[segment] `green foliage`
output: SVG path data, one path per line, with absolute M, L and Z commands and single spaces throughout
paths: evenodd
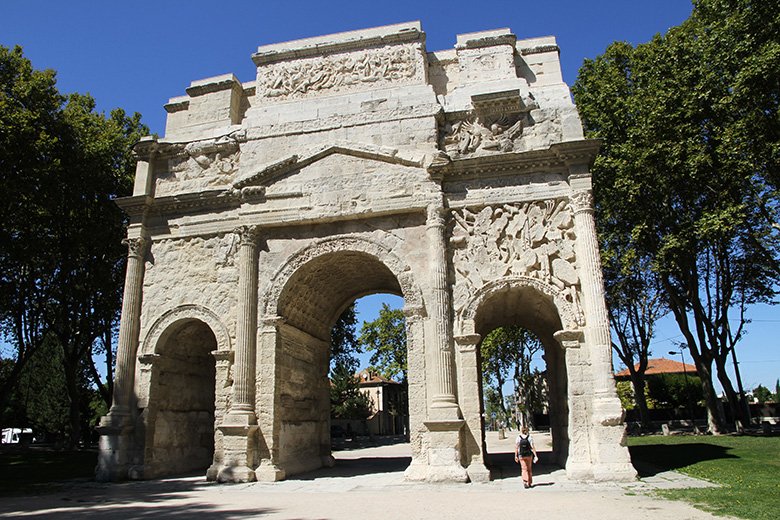
M 718 483 L 719 487 L 667 490 L 658 492 L 666 498 L 691 502 L 695 507 L 721 515 L 752 520 L 766 520 L 775 519 L 780 508 L 780 496 L 777 477 L 780 471 L 780 437 L 714 436 L 643 436 L 628 438 L 632 460 L 641 461 L 664 470 L 676 470 L 695 477 Z
M 762 404 L 768 401 L 772 401 L 774 396 L 767 388 L 759 384 L 759 385 L 755 387 L 752 393 L 754 398 L 758 401 L 758 403 Z
M 703 399 L 703 395 L 701 382 L 698 376 L 679 374 L 659 374 L 647 378 L 648 397 L 654 401 L 660 407 L 685 407 L 694 406 Z
M 356 327 L 357 321 L 354 302 L 344 310 L 335 323 L 331 331 L 331 351 L 330 364 L 331 370 L 340 364 L 347 366 L 353 372 L 357 371 L 359 367 L 359 362 L 356 355 L 360 350 L 356 334 Z
M 330 376 L 331 382 L 330 392 L 331 416 L 336 419 L 366 419 L 370 414 L 370 404 L 368 396 L 359 389 L 359 381 L 349 366 L 343 363 L 339 363 L 333 369 Z
M 120 308 L 126 252 L 121 242 L 125 234 L 125 218 L 112 198 L 131 194 L 135 162 L 130 147 L 148 132 L 137 113 L 130 117 L 118 109 L 107 115 L 95 112 L 95 101 L 87 95 L 61 95 L 56 88 L 54 71 L 35 71 L 18 46 L 12 50 L 0 47 L 0 187 L 5 195 L 0 214 L 3 225 L 0 231 L 0 320 L 3 336 L 14 348 L 14 368 L 2 382 L 1 401 L 19 381 L 23 367 L 48 338 L 54 337 L 60 348 L 73 444 L 79 439 L 84 402 L 83 389 L 90 384 L 97 384 L 106 403 L 110 402 L 111 385 L 100 381 L 92 357 L 99 348 L 109 351 Z
M 779 403 L 780 403 L 780 379 L 778 379 L 777 381 L 776 379 L 776 384 L 774 398 L 774 402 Z
M 362 349 L 372 353 L 370 360 L 373 369 L 383 377 L 405 383 L 407 379 L 407 360 L 406 323 L 402 309 L 392 309 L 384 302 L 377 319 L 371 322 L 364 322 L 360 334 L 359 343 Z
M 616 389 L 619 400 L 620 398 L 621 405 L 624 410 L 631 410 L 635 407 L 633 386 L 630 381 L 616 381 Z
M 727 356 L 744 334 L 744 309 L 755 302 L 772 302 L 779 277 L 778 164 L 780 157 L 779 83 L 780 49 L 776 36 L 780 25 L 780 5 L 776 2 L 750 2 L 746 0 L 699 0 L 689 20 L 637 48 L 622 42 L 612 43 L 601 57 L 585 61 L 573 90 L 588 136 L 603 139 L 602 153 L 592 168 L 601 242 L 618 246 L 606 249 L 608 269 L 626 275 L 626 266 L 652 272 L 691 352 L 702 380 L 713 431 L 724 430 L 712 379 L 715 371 L 734 409 L 737 397 L 725 370 Z
M 532 423 L 533 413 L 542 411 L 547 402 L 547 396 L 544 375 L 537 371 L 532 371 L 531 364 L 534 356 L 542 350 L 541 342 L 528 330 L 518 326 L 497 327 L 485 336 L 480 345 L 481 364 L 484 392 L 487 400 L 488 389 L 496 393 L 496 402 L 500 410 L 500 417 L 505 423 L 509 423 L 510 411 L 506 408 L 503 393 L 503 386 L 512 377 L 517 393 L 514 399 L 514 405 L 523 415 L 527 424 Z

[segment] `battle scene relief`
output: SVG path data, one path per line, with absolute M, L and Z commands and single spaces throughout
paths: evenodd
M 477 290 L 490 281 L 511 276 L 523 276 L 538 280 L 554 287 L 571 306 L 575 314 L 575 319 L 579 324 L 584 321 L 578 294 L 580 282 L 576 267 L 575 240 L 573 213 L 566 199 L 505 204 L 498 206 L 487 206 L 476 212 L 466 208 L 452 210 L 452 229 L 450 241 L 455 275 L 454 299 L 456 307 L 462 304 Z

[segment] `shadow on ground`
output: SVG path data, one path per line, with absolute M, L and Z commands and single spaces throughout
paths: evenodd
M 403 472 L 411 463 L 411 457 L 363 457 L 351 459 L 337 459 L 335 466 L 328 468 L 323 468 L 313 471 L 288 477 L 287 480 L 294 480 L 309 481 L 321 478 L 347 478 L 380 473 Z
M 520 465 L 514 462 L 514 453 L 500 452 L 502 453 L 488 453 L 487 460 L 487 464 L 491 472 L 491 476 L 493 480 L 507 479 L 512 478 L 519 478 L 521 473 Z M 539 451 L 540 462 L 533 465 L 533 476 L 549 474 L 560 469 L 559 466 L 551 462 L 552 458 L 552 453 Z
M 689 466 L 699 462 L 718 459 L 734 459 L 739 458 L 729 453 L 730 448 L 716 445 L 701 443 L 686 443 L 677 445 L 653 444 L 629 447 L 632 462 L 640 477 L 652 476 L 665 471 L 674 470 Z
M 209 483 L 200 476 L 148 481 L 115 483 L 105 484 L 80 480 L 61 483 L 54 494 L 34 496 L 5 497 L 0 504 L 0 518 L 10 513 L 27 518 L 40 519 L 87 516 L 93 519 L 112 518 L 141 519 L 145 518 L 180 519 L 192 518 L 198 515 L 220 520 L 243 518 L 255 518 L 264 514 L 275 513 L 275 509 L 241 508 L 219 509 L 215 505 L 207 503 L 189 503 L 185 501 L 187 495 L 217 484 Z

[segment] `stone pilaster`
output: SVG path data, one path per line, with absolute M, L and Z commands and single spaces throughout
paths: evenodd
M 594 214 L 592 192 L 590 186 L 590 174 L 570 176 L 570 180 L 573 190 L 571 201 L 574 217 L 578 262 L 586 317 L 585 336 L 590 361 L 593 393 L 590 415 L 590 456 L 593 478 L 597 480 L 633 480 L 636 476 L 625 442 L 624 413 L 616 393 L 612 369 L 611 340 Z
M 146 256 L 150 242 L 147 238 L 140 236 L 126 239 L 122 242 L 128 246 L 128 255 L 117 351 L 116 368 L 112 407 L 107 415 L 102 418 L 98 430 L 101 435 L 100 442 L 100 450 L 96 472 L 96 478 L 101 481 L 126 479 L 132 448 L 132 418 L 131 414 L 137 350 L 139 342 L 141 308 Z
M 242 226 L 233 231 L 240 237 L 236 342 L 232 400 L 230 408 L 219 429 L 223 436 L 224 462 L 217 474 L 217 480 L 221 482 L 244 482 L 257 480 L 254 469 L 255 464 L 258 429 L 255 408 L 255 381 L 257 326 L 258 266 L 259 231 L 258 226 Z
M 460 408 L 465 421 L 463 444 L 464 457 L 468 464 L 466 469 L 470 482 L 486 482 L 492 478 L 485 462 L 486 446 L 484 436 L 483 421 L 481 413 L 480 390 L 480 383 L 482 375 L 477 353 L 477 346 L 482 338 L 479 334 L 467 334 L 453 337 L 457 348 L 459 373 L 458 386 L 460 393 Z
M 555 333 L 554 337 L 559 343 L 564 351 L 567 379 L 568 401 L 568 427 L 569 442 L 567 458 L 565 462 L 567 477 L 573 480 L 589 480 L 593 478 L 592 467 L 592 459 L 590 451 L 590 441 L 591 431 L 588 409 L 588 401 L 592 395 L 589 390 L 591 379 L 587 355 L 581 347 L 584 333 L 580 330 L 562 330 Z
M 583 298 L 583 304 L 586 315 L 586 338 L 589 345 L 594 376 L 594 393 L 599 394 L 615 395 L 611 365 L 611 343 L 608 316 L 604 295 L 604 285 L 599 256 L 599 250 L 595 224 L 592 192 L 588 189 L 574 191 L 571 197 L 571 204 L 574 214 L 577 254 Z

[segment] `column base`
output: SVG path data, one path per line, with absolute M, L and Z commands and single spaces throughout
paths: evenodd
M 467 474 L 470 482 L 488 482 L 492 480 L 491 471 L 481 462 L 472 462 L 466 469 Z
M 256 480 L 255 470 L 250 467 L 255 459 L 257 444 L 256 440 L 258 429 L 254 413 L 241 413 L 235 414 L 229 413 L 222 424 L 217 428 L 223 433 L 223 448 L 224 452 L 222 467 L 209 469 L 212 474 L 216 471 L 216 481 L 221 482 L 252 482 Z
M 428 430 L 428 462 L 425 480 L 429 482 L 469 482 L 468 473 L 461 463 L 461 434 L 465 421 L 461 420 L 432 420 L 424 423 Z
M 596 464 L 593 468 L 593 479 L 598 482 L 631 482 L 636 480 L 638 475 L 636 470 L 632 464 L 618 463 L 612 464 Z
M 283 480 L 286 478 L 286 474 L 284 470 L 275 465 L 270 460 L 263 460 L 260 465 L 255 471 L 255 477 L 258 482 L 274 482 Z
M 132 437 L 134 429 L 130 414 L 110 413 L 101 419 L 100 425 L 96 429 L 100 436 L 99 443 L 98 463 L 95 469 L 95 479 L 100 482 L 115 482 L 129 479 L 130 457 L 132 446 Z

